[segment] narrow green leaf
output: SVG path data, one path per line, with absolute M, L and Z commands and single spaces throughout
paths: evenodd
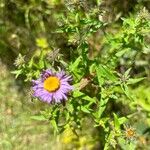
M 87 106 L 81 106 L 81 110 L 86 113 L 91 113 L 88 108 L 85 107 Z
M 15 78 L 17 78 L 22 72 L 22 70 L 14 70 L 16 71 L 11 71 L 12 74 L 15 74 Z
M 102 76 L 103 71 L 102 73 L 103 70 L 99 67 L 96 67 L 96 72 L 98 80 L 99 86 L 101 87 L 104 83 L 104 78 Z
M 108 99 L 102 100 L 104 99 L 101 99 L 98 109 L 98 118 L 102 118 L 101 117 L 106 107 L 106 105 L 108 101 Z
M 116 129 L 119 129 L 120 127 L 120 123 L 118 118 L 116 114 L 114 113 L 113 112 L 114 118 L 114 124 Z
M 129 74 L 130 74 L 131 68 L 129 68 L 124 74 L 125 78 L 128 78 Z
M 99 85 L 100 87 L 105 83 L 103 82 L 107 79 L 108 80 L 114 81 L 117 81 L 117 78 L 111 71 L 108 67 L 100 65 L 96 66 L 96 72 L 98 79 Z
M 112 81 L 116 81 L 117 79 L 117 78 L 108 67 L 104 66 L 103 65 L 103 70 L 104 68 L 106 78 Z
M 75 60 L 76 61 L 69 66 L 69 70 L 72 71 L 76 70 L 76 69 L 81 61 L 81 56 L 80 56 Z
M 144 77 L 142 78 L 138 78 L 132 79 L 130 78 L 127 82 L 128 86 L 130 84 L 134 84 L 139 82 L 145 79 Z
M 127 97 L 131 100 L 133 100 L 133 98 L 131 96 L 131 92 L 130 94 L 129 89 L 127 85 L 125 84 L 121 84 L 121 88 L 124 92 Z
M 54 120 L 50 120 L 50 122 L 56 131 L 58 132 L 58 129 L 56 121 L 53 119 Z
M 95 99 L 88 96 L 81 92 L 77 90 L 76 89 L 73 93 L 73 97 L 75 98 L 79 98 L 84 100 L 92 102 L 92 103 L 96 103 L 96 100 Z
M 118 118 L 119 124 L 121 125 L 125 123 L 125 121 L 126 123 L 128 119 L 125 117 L 120 117 L 122 118 Z
M 120 51 L 115 54 L 117 57 L 120 57 L 126 53 L 131 49 L 129 48 L 125 49 L 124 49 Z

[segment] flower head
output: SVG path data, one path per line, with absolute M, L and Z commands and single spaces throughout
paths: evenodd
M 14 65 L 18 67 L 22 66 L 25 62 L 25 56 L 22 56 L 20 53 L 14 63 Z
M 130 126 L 124 126 L 125 130 L 124 134 L 126 139 L 129 140 L 134 140 L 136 137 L 136 132 L 135 128 L 134 128 Z
M 63 100 L 67 100 L 67 93 L 72 90 L 73 90 L 73 88 L 69 83 L 71 80 L 71 76 L 65 75 L 67 74 L 63 71 L 61 71 L 57 73 L 55 73 L 51 70 L 47 69 L 48 70 L 43 71 L 40 78 L 36 80 L 33 80 L 33 88 L 32 86 L 33 91 L 33 95 L 38 98 L 42 101 L 49 103 L 54 102 L 59 103 Z

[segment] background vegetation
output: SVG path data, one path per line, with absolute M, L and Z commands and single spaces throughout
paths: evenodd
M 0 101 L 0 149 L 9 150 L 26 150 L 35 149 L 39 150 L 52 149 L 58 149 L 62 150 L 71 149 L 103 149 L 107 150 L 116 149 L 131 149 L 148 150 L 150 143 L 150 42 L 150 4 L 149 0 L 124 0 L 120 1 L 114 0 L 24 0 L 0 0 Z M 73 83 L 75 90 L 69 94 L 69 98 L 65 106 L 60 104 L 52 105 L 45 104 L 37 99 L 32 99 L 31 80 L 37 78 L 42 70 L 48 68 L 53 68 L 57 70 L 58 67 L 64 69 L 73 76 Z

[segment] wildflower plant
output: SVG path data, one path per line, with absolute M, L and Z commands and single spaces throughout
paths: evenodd
M 132 88 L 148 79 L 148 67 L 146 64 L 143 71 L 135 62 L 143 55 L 145 49 L 149 46 L 145 39 L 148 35 L 150 31 L 150 21 L 148 17 L 149 13 L 144 9 L 137 13 L 130 14 L 128 17 L 120 18 L 121 26 L 117 26 L 117 22 L 109 23 L 99 19 L 100 12 L 100 1 L 97 0 L 91 4 L 78 1 L 73 1 L 73 3 L 64 2 L 62 9 L 58 14 L 53 14 L 53 18 L 59 19 L 53 33 L 53 37 L 60 37 L 60 39 L 53 41 L 48 38 L 48 36 L 43 36 L 35 39 L 35 49 L 31 56 L 27 56 L 31 59 L 23 61 L 23 65 L 18 64 L 18 59 L 27 57 L 19 55 L 15 63 L 19 67 L 13 72 L 16 76 L 23 75 L 22 76 L 26 82 L 31 83 L 31 87 L 33 90 L 33 97 L 38 97 L 32 101 L 35 102 L 41 100 L 41 105 L 46 102 L 48 106 L 32 118 L 38 120 L 49 121 L 55 132 L 56 133 L 62 133 L 69 129 L 73 132 L 76 137 L 76 140 L 83 136 L 81 132 L 85 133 L 87 123 L 89 125 L 87 129 L 93 128 L 93 133 L 96 132 L 94 139 L 100 142 L 99 148 L 108 149 L 122 147 L 123 140 L 127 140 L 123 136 L 122 129 L 124 124 L 132 120 L 136 120 L 136 115 L 133 114 L 137 111 L 136 107 L 138 104 L 136 97 L 132 91 Z M 141 73 L 133 74 L 133 73 L 138 67 Z M 54 2 L 53 7 L 58 6 L 57 2 Z M 133 150 L 136 143 L 132 145 Z M 110 26 L 113 30 L 109 30 Z M 145 54 L 144 58 L 148 58 Z M 93 141 L 93 145 L 97 143 Z M 64 71 L 58 71 L 59 69 Z

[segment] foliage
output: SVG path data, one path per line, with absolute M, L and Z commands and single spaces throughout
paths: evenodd
M 24 23 L 15 16 L 7 16 L 9 21 L 12 19 L 17 19 L 18 27 L 10 37 L 16 40 L 15 45 L 18 49 L 22 49 L 15 60 L 16 70 L 11 72 L 19 79 L 26 81 L 24 82 L 31 83 L 32 79 L 37 79 L 42 71 L 48 68 L 52 68 L 56 70 L 59 68 L 63 69 L 72 75 L 74 88 L 73 92 L 68 95 L 68 101 L 64 104 L 53 104 L 46 106 L 41 101 L 41 111 L 30 118 L 40 121 L 49 121 L 55 133 L 63 135 L 68 131 L 70 135 L 69 139 L 62 138 L 64 143 L 68 143 L 68 149 L 78 148 L 97 149 L 137 149 L 143 147 L 148 150 L 147 146 L 150 141 L 149 136 L 149 127 L 150 123 L 149 112 L 149 86 L 150 76 L 149 67 L 150 56 L 149 45 L 150 19 L 148 10 L 144 7 L 144 3 L 138 2 L 133 7 L 131 12 L 123 15 L 119 14 L 117 18 L 109 20 L 104 17 L 104 13 L 101 9 L 103 4 L 100 0 L 86 1 L 71 0 L 65 1 L 49 1 L 45 0 L 41 1 L 30 1 L 26 2 L 12 0 L 12 3 L 5 3 L 7 7 L 12 4 L 19 11 L 16 11 L 20 17 L 20 19 L 24 19 Z M 0 32 L 6 33 L 14 28 L 13 25 Z M 2 41 L 1 45 L 5 46 L 7 41 Z M 24 29 L 27 36 L 22 37 Z M 39 99 L 33 99 L 34 103 Z M 144 119 L 138 120 L 139 117 Z M 29 37 L 30 39 L 24 39 Z

